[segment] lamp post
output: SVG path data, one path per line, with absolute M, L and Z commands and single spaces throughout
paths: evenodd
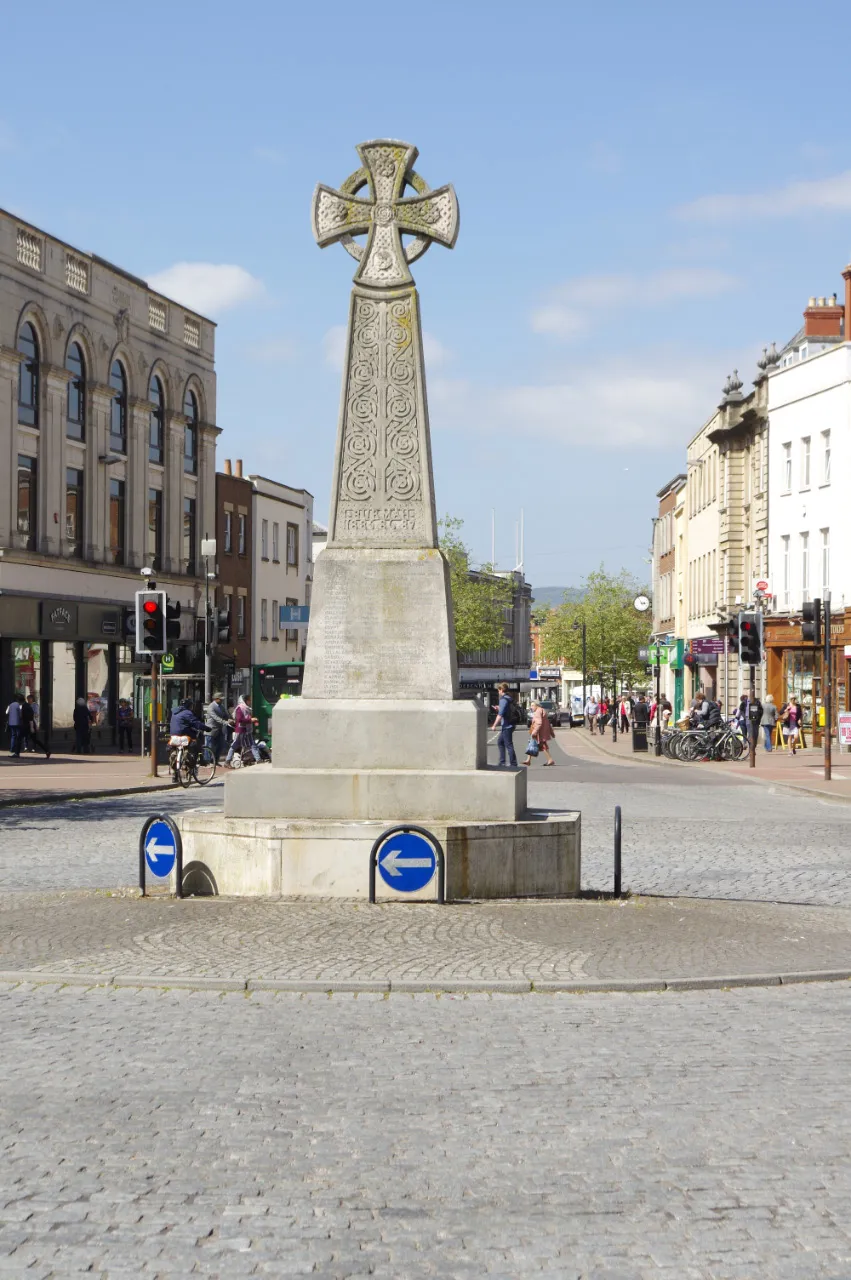
M 573 626 L 573 630 L 581 630 L 582 652 L 582 714 L 584 723 L 586 701 L 587 635 L 587 629 L 585 621 L 574 621 Z
M 209 705 L 211 698 L 211 648 L 210 625 L 210 582 L 215 579 L 215 573 L 209 571 L 209 562 L 211 558 L 215 560 L 217 549 L 216 540 L 205 537 L 201 544 L 201 554 L 204 561 L 205 571 L 205 616 L 204 639 L 204 697 L 205 707 Z

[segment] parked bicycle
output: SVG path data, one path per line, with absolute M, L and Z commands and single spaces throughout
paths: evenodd
M 169 739 L 169 767 L 174 784 L 187 788 L 193 781 L 202 786 L 208 785 L 215 775 L 217 767 L 215 753 L 208 744 L 199 744 L 196 752 L 192 750 L 192 740 L 186 735 L 172 735 Z

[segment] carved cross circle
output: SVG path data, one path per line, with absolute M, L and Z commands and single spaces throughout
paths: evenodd
M 458 204 L 453 187 L 448 185 L 433 191 L 412 168 L 419 152 L 414 146 L 393 140 L 377 140 L 358 145 L 357 150 L 364 164 L 336 190 L 320 183 L 315 190 L 312 213 L 314 235 L 320 247 L 339 241 L 360 264 L 354 278 L 356 283 L 376 288 L 388 288 L 413 283 L 408 264 L 422 255 L 434 240 L 452 249 L 457 238 L 459 222 Z M 352 237 L 367 233 L 366 246 L 357 243 Z M 416 237 L 408 245 L 402 245 L 402 232 Z M 418 194 L 408 197 L 402 195 L 408 185 Z M 356 194 L 367 185 L 370 194 L 366 197 Z

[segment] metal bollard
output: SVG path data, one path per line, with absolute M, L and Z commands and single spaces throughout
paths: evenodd
M 619 899 L 622 895 L 622 825 L 621 806 L 617 805 L 614 812 L 614 897 Z

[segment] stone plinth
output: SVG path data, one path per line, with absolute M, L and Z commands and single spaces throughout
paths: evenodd
M 312 821 L 232 818 L 191 810 L 178 819 L 184 847 L 184 886 L 187 893 L 235 896 L 302 896 L 367 898 L 369 857 L 373 842 L 392 822 Z M 538 814 L 532 812 L 518 822 L 486 823 L 433 822 L 429 825 L 446 852 L 446 900 L 522 897 L 571 897 L 579 894 L 581 865 L 580 813 Z M 380 875 L 377 880 L 380 896 L 399 899 L 432 899 L 437 891 L 435 881 L 418 893 L 401 895 L 385 891 Z

